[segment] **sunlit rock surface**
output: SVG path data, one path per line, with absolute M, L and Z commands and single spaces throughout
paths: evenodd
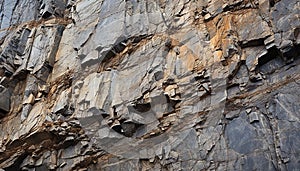
M 1 0 L 0 6 L 0 168 L 10 171 L 21 170 L 33 171 L 38 170 L 112 170 L 196 170 L 296 170 L 300 168 L 300 42 L 300 0 L 294 0 L 177 0 L 171 1 L 159 0 Z

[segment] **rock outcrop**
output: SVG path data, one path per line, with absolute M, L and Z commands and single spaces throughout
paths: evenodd
M 7 170 L 153 170 L 294 170 L 300 169 L 300 74 L 300 0 L 175 0 L 171 1 L 161 0 L 152 1 L 142 0 L 1 0 L 0 6 L 0 168 Z

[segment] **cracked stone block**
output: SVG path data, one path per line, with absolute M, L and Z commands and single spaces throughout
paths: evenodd
M 257 112 L 251 112 L 248 117 L 249 117 L 250 123 L 259 122 L 259 117 Z
M 4 114 L 8 113 L 10 110 L 10 105 L 11 101 L 10 97 L 11 99 L 11 94 L 8 89 L 4 88 L 4 89 L 0 91 L 0 98 L 1 96 L 0 105 L 0 109 L 2 114 L 4 111 Z
M 41 5 L 40 8 L 40 14 L 42 17 L 43 18 L 48 18 L 52 16 L 52 15 L 55 16 L 62 17 L 65 9 L 65 1 L 61 0 L 43 0 Z

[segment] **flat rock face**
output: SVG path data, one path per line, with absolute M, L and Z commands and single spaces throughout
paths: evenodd
M 188 0 L 160 1 L 132 0 L 1 0 L 0 6 L 0 168 L 4 170 L 175 170 L 294 170 L 300 169 L 300 74 L 300 37 L 300 0 L 228 0 L 194 1 Z

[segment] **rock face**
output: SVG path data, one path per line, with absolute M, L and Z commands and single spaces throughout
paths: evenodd
M 1 0 L 0 5 L 0 156 L 0 167 L 4 170 L 141 170 L 294 170 L 300 169 L 300 52 L 300 0 L 175 0 L 171 1 L 163 0 L 152 1 L 140 0 Z

